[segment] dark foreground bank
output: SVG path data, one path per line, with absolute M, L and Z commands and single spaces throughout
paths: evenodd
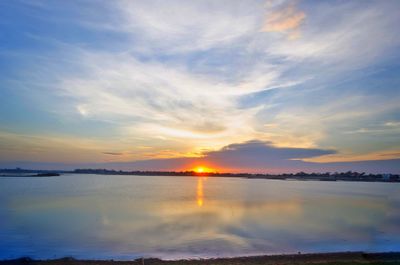
M 0 265 L 20 265 L 24 264 L 41 265 L 81 265 L 85 264 L 96 265 L 166 265 L 196 265 L 200 264 L 215 265 L 243 265 L 278 264 L 282 265 L 297 264 L 311 264 L 318 265 L 316 264 L 332 265 L 336 264 L 340 265 L 361 264 L 374 264 L 372 265 L 384 264 L 389 265 L 400 264 L 400 252 L 382 253 L 345 252 L 347 253 L 331 253 L 309 254 L 285 255 L 261 256 L 248 257 L 226 258 L 191 260 L 182 260 L 166 261 L 158 259 L 139 259 L 131 261 L 96 260 L 78 260 L 71 258 L 67 258 L 52 260 L 33 260 L 28 258 L 24 258 L 13 260 L 8 260 L 0 261 Z

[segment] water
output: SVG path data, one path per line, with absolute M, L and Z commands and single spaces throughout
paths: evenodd
M 35 258 L 57 258 L 67 256 L 79 258 L 114 259 L 130 259 L 140 257 L 160 257 L 165 259 L 211 257 L 310 252 L 357 251 L 400 251 L 400 185 L 393 183 L 368 183 L 261 180 L 226 178 L 118 176 L 66 174 L 60 177 L 38 178 L 0 178 L 0 260 L 28 256 Z

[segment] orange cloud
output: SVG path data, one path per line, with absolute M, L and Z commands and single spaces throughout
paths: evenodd
M 300 33 L 299 29 L 301 25 L 306 17 L 306 14 L 303 12 L 298 10 L 293 2 L 285 7 L 279 10 L 272 12 L 268 14 L 263 26 L 262 31 L 265 32 L 279 32 L 286 33 L 289 39 L 296 39 L 300 37 Z
M 325 155 L 319 157 L 309 158 L 303 159 L 303 161 L 318 163 L 322 163 L 345 162 L 351 162 L 364 161 L 385 160 L 400 159 L 400 150 L 383 150 L 385 151 L 380 151 L 367 153 L 363 154 L 351 154 L 353 153 L 345 154 L 341 153 Z

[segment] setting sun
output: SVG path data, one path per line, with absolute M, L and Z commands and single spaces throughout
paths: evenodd
M 199 173 L 203 173 L 204 172 L 204 168 L 203 167 L 199 167 L 194 170 Z
M 197 173 L 207 173 L 216 171 L 214 169 L 203 166 L 198 166 L 194 168 L 193 171 Z

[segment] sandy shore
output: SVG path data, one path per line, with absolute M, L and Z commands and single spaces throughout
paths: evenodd
M 343 265 L 358 264 L 371 264 L 375 265 L 382 264 L 392 265 L 396 264 L 400 264 L 400 252 L 382 253 L 344 252 L 346 253 L 331 253 L 309 254 L 285 255 L 261 256 L 249 257 L 227 258 L 192 260 L 182 260 L 166 261 L 158 259 L 139 259 L 131 261 L 97 260 L 78 260 L 71 258 L 67 258 L 52 260 L 33 260 L 28 258 L 24 258 L 13 260 L 8 260 L 0 261 L 0 265 L 15 265 L 24 264 L 47 265 L 81 265 L 85 264 L 94 265 L 149 265 L 197 265 L 201 264 L 214 265 L 243 265 L 278 264 L 282 265 L 297 264 L 312 264 L 316 265 L 319 264 L 330 265 L 339 264 Z

